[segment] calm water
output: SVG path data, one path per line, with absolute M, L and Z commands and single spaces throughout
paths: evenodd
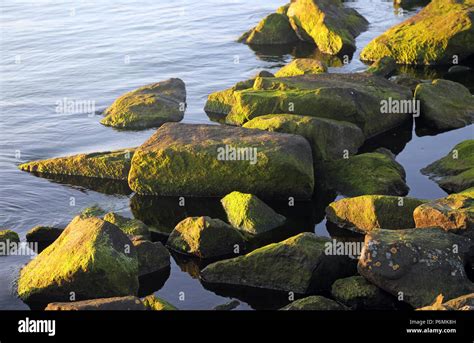
M 97 110 L 105 109 L 120 94 L 142 85 L 173 77 L 180 77 L 186 82 L 188 106 L 184 121 L 191 123 L 209 123 L 203 109 L 208 93 L 228 87 L 262 69 L 274 71 L 294 58 L 286 51 L 253 51 L 245 45 L 234 42 L 237 37 L 285 2 L 263 0 L 201 1 L 75 1 L 21 1 L 3 0 L 1 4 L 1 52 L 0 183 L 0 227 L 16 230 L 22 238 L 31 227 L 41 224 L 63 226 L 84 207 L 97 203 L 106 209 L 131 213 L 146 221 L 153 221 L 153 216 L 174 214 L 174 201 L 133 198 L 129 192 L 108 188 L 104 185 L 90 185 L 62 180 L 47 180 L 19 171 L 16 166 L 22 161 L 141 145 L 154 131 L 121 132 L 99 125 L 101 117 L 81 112 L 58 113 L 55 106 L 64 99 L 94 102 Z M 435 184 L 419 173 L 419 169 L 448 152 L 454 144 L 473 135 L 472 127 L 433 136 L 417 137 L 410 127 L 403 132 L 383 138 L 379 144 L 391 146 L 394 140 L 401 151 L 397 158 L 405 167 L 411 195 L 426 198 L 442 197 L 445 193 Z M 195 263 L 179 260 L 179 265 L 173 260 L 170 276 L 157 294 L 183 309 L 209 309 L 230 300 L 225 294 L 206 290 L 195 276 L 198 267 Z M 357 50 L 351 63 L 331 70 L 347 72 L 362 71 L 366 66 L 357 59 L 362 47 L 389 27 L 412 15 L 416 10 L 401 13 L 394 9 L 391 1 L 373 0 L 346 2 L 346 6 L 354 7 L 370 21 L 370 29 L 357 38 Z M 9 256 L 0 258 L 0 309 L 24 309 L 29 308 L 14 296 L 14 282 L 20 268 L 29 258 Z M 321 234 L 327 234 L 322 213 L 325 204 L 334 199 L 321 194 L 322 203 L 309 210 L 304 205 L 294 214 L 297 231 L 314 229 Z M 198 209 L 187 208 L 180 216 L 201 214 Z M 258 307 L 249 299 L 250 305 L 243 301 L 239 309 Z M 178 300 L 179 292 L 185 292 L 185 301 Z M 294 54 L 304 56 L 313 54 L 303 51 Z M 240 299 L 256 298 L 247 294 Z

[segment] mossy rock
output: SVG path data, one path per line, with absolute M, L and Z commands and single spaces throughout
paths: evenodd
M 55 227 L 45 226 L 36 226 L 27 232 L 26 237 L 27 242 L 45 242 L 51 243 L 55 241 L 62 233 L 63 229 Z
M 257 197 L 254 195 L 235 191 L 225 196 L 221 201 L 224 209 L 227 215 L 228 220 L 231 225 L 240 230 L 246 235 L 254 236 L 255 235 L 261 234 L 281 226 L 286 222 L 286 218 L 276 212 Z
M 384 77 L 388 77 L 392 74 L 393 74 L 396 69 L 396 60 L 389 56 L 385 56 L 378 60 L 373 63 L 367 70 L 367 72 L 373 74 L 378 75 Z
M 148 310 L 159 311 L 163 311 L 178 310 L 177 308 L 170 303 L 152 294 L 142 299 L 142 301 L 145 306 Z
M 239 42 L 243 42 L 252 45 L 262 45 L 289 44 L 297 42 L 299 40 L 296 34 L 293 30 L 286 14 L 278 13 L 273 13 L 264 18 L 256 27 L 245 33 L 239 38 Z
M 235 254 L 236 245 L 239 251 L 244 250 L 244 240 L 241 234 L 236 229 L 219 219 L 215 219 L 208 217 L 189 217 L 178 223 L 170 235 L 167 242 L 167 246 L 178 252 L 193 255 L 202 258 L 212 258 Z
M 123 180 L 127 180 L 130 167 L 131 160 L 134 153 L 134 148 L 130 148 L 113 151 L 90 153 L 50 159 L 33 161 L 19 165 L 19 169 L 29 172 L 49 174 L 80 176 L 105 179 Z
M 255 250 L 246 255 L 217 262 L 209 265 L 201 271 L 201 278 L 206 284 L 227 285 L 290 292 L 297 294 L 306 294 L 310 292 L 328 290 L 334 281 L 339 278 L 353 275 L 354 271 L 353 267 L 345 256 L 325 255 L 326 245 L 330 242 L 328 238 L 319 237 L 311 233 L 302 233 L 278 243 L 274 243 Z
M 333 54 L 343 53 L 355 50 L 355 38 L 368 27 L 368 23 L 366 19 L 355 10 L 344 7 L 341 1 L 337 0 L 299 0 L 292 1 L 287 11 L 287 13 L 293 28 L 301 39 L 316 44 L 319 50 L 325 53 L 335 55 Z
M 426 201 L 408 197 L 400 198 L 402 197 L 379 195 L 364 195 L 356 197 L 343 199 L 333 202 L 326 208 L 326 212 L 328 220 L 341 227 L 358 232 L 365 233 L 377 229 L 407 229 L 415 227 L 415 222 L 413 218 L 413 211 Z
M 113 212 L 110 212 L 105 215 L 103 219 L 119 227 L 122 231 L 128 235 L 134 235 L 148 237 L 150 236 L 148 226 L 139 220 L 133 218 L 127 218 Z
M 278 198 L 292 196 L 296 198 L 310 198 L 313 192 L 314 180 L 311 149 L 307 141 L 300 136 L 234 127 L 198 124 L 188 124 L 168 123 L 164 125 L 135 152 L 129 177 L 130 188 L 139 194 L 147 194 L 169 196 L 223 196 L 235 190 L 254 193 L 262 196 Z
M 134 295 L 138 292 L 138 265 L 136 251 L 131 242 L 123 232 L 114 225 L 95 217 L 84 218 L 78 217 L 74 218 L 57 240 L 38 255 L 21 270 L 18 282 L 18 294 L 21 299 L 27 302 L 69 301 L 72 293 L 78 301 L 94 298 Z
M 8 243 L 6 242 L 15 243 L 19 243 L 20 241 L 20 239 L 17 233 L 11 230 L 1 230 L 0 233 L 0 242 L 3 243 Z
M 283 67 L 275 73 L 275 77 L 284 77 L 300 75 L 311 74 L 315 74 L 327 72 L 327 66 L 321 61 L 315 59 L 307 58 L 297 58 L 292 61 Z
M 467 262 L 471 241 L 464 237 L 450 233 L 438 228 L 428 228 L 426 229 L 391 230 L 380 229 L 369 232 L 365 237 L 365 244 L 358 265 L 359 274 L 376 286 L 397 297 L 403 294 L 403 301 L 416 308 L 432 304 L 438 295 L 442 294 L 449 298 L 454 298 L 474 291 L 474 284 L 468 279 L 465 269 Z
M 471 294 L 464 295 L 444 302 L 444 296 L 441 294 L 437 297 L 435 302 L 432 305 L 419 308 L 416 310 L 427 311 L 457 311 L 461 310 L 472 311 L 474 310 L 474 293 L 469 293 Z
M 408 74 L 398 74 L 400 75 L 396 75 L 389 77 L 389 80 L 397 84 L 398 85 L 410 88 L 410 90 L 414 93 L 416 88 L 419 84 L 423 82 L 423 81 L 416 78 Z
M 146 310 L 145 306 L 140 300 L 140 299 L 134 296 L 128 296 L 124 297 L 115 297 L 69 302 L 59 302 L 49 303 L 45 309 L 47 311 L 88 311 L 92 310 L 103 311 L 121 311 L 128 310 L 135 311 Z
M 95 204 L 93 205 L 83 209 L 79 215 L 82 219 L 93 217 L 97 217 L 102 218 L 105 214 L 106 213 L 99 205 Z
M 403 196 L 408 194 L 409 188 L 405 181 L 406 175 L 403 167 L 396 161 L 391 153 L 385 149 L 380 149 L 376 152 L 368 153 L 352 156 L 347 159 L 343 159 L 327 163 L 325 167 L 325 181 L 327 187 L 347 196 L 370 195 L 394 195 Z
M 466 140 L 456 145 L 445 157 L 444 157 L 432 163 L 420 171 L 425 175 L 427 175 L 436 182 L 437 182 L 440 187 L 449 193 L 460 192 L 469 188 L 474 187 L 474 140 Z
M 447 80 L 437 79 L 429 83 L 421 83 L 416 87 L 414 95 L 416 99 L 420 101 L 421 107 L 421 118 L 426 125 L 439 130 L 446 130 L 459 128 L 474 123 L 474 97 L 466 87 L 459 83 Z
M 357 153 L 358 148 L 362 145 L 365 139 L 364 135 L 359 127 L 354 124 L 347 122 L 322 118 L 289 114 L 270 114 L 257 117 L 249 121 L 242 126 L 246 128 L 264 130 L 268 131 L 288 133 L 300 135 L 307 139 L 312 149 L 313 155 L 313 160 L 316 166 L 321 161 L 339 159 L 348 153 L 353 154 Z M 338 137 L 337 141 L 333 137 Z
M 347 307 L 333 300 L 326 298 L 322 296 L 310 296 L 308 297 L 293 301 L 293 302 L 280 309 L 282 310 L 315 311 L 349 310 Z
M 110 126 L 122 129 L 131 129 L 136 130 L 154 127 L 158 127 L 167 122 L 180 122 L 183 118 L 186 105 L 186 91 L 184 82 L 178 78 L 172 78 L 167 80 L 147 85 L 127 93 L 116 99 L 112 105 L 106 109 L 104 113 L 105 117 L 101 121 L 102 125 Z
M 144 239 L 140 236 L 132 237 L 132 243 L 136 250 L 137 254 L 139 273 L 139 277 L 149 274 L 167 270 L 170 268 L 170 254 L 161 242 L 152 242 L 148 240 Z
M 474 29 L 472 11 L 472 0 L 434 0 L 424 8 L 420 12 L 401 23 L 391 28 L 381 35 L 370 42 L 361 52 L 361 59 L 367 61 L 375 61 L 386 56 L 391 56 L 400 64 L 408 64 L 427 65 L 452 63 L 454 55 L 461 60 L 474 53 Z

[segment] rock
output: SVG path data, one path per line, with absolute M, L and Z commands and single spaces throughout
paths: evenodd
M 244 249 L 244 241 L 242 235 L 235 229 L 226 223 L 219 219 L 213 219 L 209 217 L 189 217 L 178 223 L 171 233 L 167 242 L 167 246 L 178 252 L 193 255 L 202 258 L 210 258 L 224 256 L 233 254 L 237 245 L 239 247 L 239 251 Z
M 296 34 L 293 30 L 286 14 L 277 13 L 273 13 L 264 18 L 256 27 L 245 33 L 240 37 L 238 41 L 251 45 L 264 45 L 287 44 L 295 43 L 299 40 Z
M 213 308 L 213 310 L 218 311 L 227 311 L 232 310 L 236 308 L 240 305 L 240 302 L 236 300 L 233 300 L 225 304 L 219 305 Z
M 146 240 L 137 238 L 132 240 L 133 245 L 137 252 L 139 276 L 141 276 L 161 271 L 165 269 L 170 268 L 170 255 L 167 249 L 159 242 L 153 242 Z
M 329 54 L 336 54 L 355 50 L 355 38 L 368 27 L 368 23 L 366 19 L 359 14 L 356 10 L 344 7 L 341 1 L 325 0 L 298 0 L 292 1 L 287 11 L 287 13 L 293 28 L 300 39 L 310 42 L 315 43 L 320 51 Z
M 110 212 L 105 215 L 103 219 L 115 225 L 122 230 L 125 234 L 130 235 L 140 235 L 146 237 L 144 238 L 149 238 L 150 235 L 148 227 L 144 223 L 139 220 L 135 219 L 127 218 L 113 212 Z
M 447 64 L 452 62 L 453 56 L 457 56 L 461 60 L 474 53 L 474 42 L 472 8 L 472 0 L 434 0 L 424 8 L 420 12 L 401 23 L 391 28 L 381 35 L 370 42 L 361 52 L 361 59 L 367 61 L 374 61 L 386 56 L 391 56 L 400 64 L 416 64 L 420 65 Z
M 84 219 L 78 216 L 73 219 L 58 239 L 38 255 L 21 270 L 18 283 L 18 294 L 21 299 L 28 302 L 68 301 L 73 291 L 77 300 L 118 296 L 135 295 L 138 290 L 138 267 L 136 251 L 132 244 L 125 234 L 113 224 L 94 217 Z
M 339 302 L 346 305 L 355 310 L 378 310 L 395 309 L 395 303 L 394 298 L 369 282 L 359 275 L 350 277 L 336 280 L 332 286 L 331 292 L 333 297 Z
M 255 77 L 255 78 L 258 77 L 274 77 L 274 74 L 268 71 L 264 70 L 263 70 L 259 72 L 258 72 Z
M 421 118 L 425 124 L 439 130 L 446 130 L 459 128 L 474 123 L 474 97 L 466 87 L 459 83 L 447 80 L 437 79 L 430 83 L 422 83 L 417 86 L 415 90 L 415 98 L 420 101 L 421 107 Z
M 103 217 L 105 214 L 105 212 L 99 205 L 95 204 L 82 210 L 79 216 L 83 219 L 93 217 Z
M 33 161 L 19 165 L 19 169 L 30 172 L 48 174 L 53 174 L 81 176 L 96 178 L 120 180 L 127 180 L 130 167 L 131 158 L 134 152 L 134 148 L 113 151 L 90 153 L 50 159 Z
M 412 118 L 412 114 L 400 113 L 382 113 L 381 101 L 387 102 L 391 100 L 412 100 L 412 92 L 407 88 L 396 84 L 384 78 L 366 73 L 339 74 L 335 73 L 320 73 L 281 78 L 261 77 L 239 83 L 230 89 L 210 94 L 205 109 L 211 119 L 233 125 L 242 125 L 246 122 L 256 117 L 270 114 L 295 114 L 350 122 L 360 127 L 367 139 L 399 126 Z
M 401 74 L 399 75 L 395 75 L 390 77 L 389 80 L 397 84 L 398 85 L 410 88 L 413 93 L 414 93 L 416 88 L 422 81 L 410 75 L 406 74 Z
M 376 61 L 368 68 L 367 72 L 373 74 L 378 75 L 384 77 L 388 77 L 395 71 L 397 66 L 396 63 L 395 59 L 389 56 L 386 56 Z
M 325 167 L 326 183 L 327 187 L 348 196 L 355 196 L 368 194 L 385 195 L 394 195 L 403 196 L 408 194 L 409 188 L 405 181 L 406 175 L 403 167 L 397 162 L 388 150 L 384 149 L 379 149 L 375 152 L 351 156 L 348 158 L 330 162 Z
M 471 243 L 469 239 L 446 232 L 438 228 L 420 230 L 416 229 L 400 230 L 375 230 L 368 233 L 365 238 L 365 245 L 359 260 L 358 269 L 359 273 L 371 283 L 398 297 L 403 297 L 403 301 L 417 308 L 431 304 L 438 294 L 442 294 L 449 298 L 453 298 L 474 291 L 474 284 L 467 278 L 464 266 Z
M 235 191 L 225 196 L 221 201 L 224 209 L 227 215 L 228 220 L 231 225 L 240 230 L 246 235 L 252 236 L 264 233 L 281 226 L 286 222 L 286 218 L 276 212 L 257 197 L 254 195 Z
M 362 145 L 365 139 L 361 129 L 354 124 L 348 122 L 307 116 L 303 116 L 291 114 L 271 114 L 257 117 L 244 124 L 243 127 L 247 128 L 278 132 L 288 133 L 300 135 L 307 139 L 312 149 L 314 163 L 318 165 L 321 160 L 332 160 L 342 158 L 347 152 L 351 154 L 357 153 L 358 148 Z M 337 141 L 333 137 L 338 137 Z
M 184 82 L 178 78 L 172 78 L 167 80 L 147 85 L 126 93 L 115 100 L 113 104 L 104 111 L 105 118 L 100 121 L 104 125 L 124 129 L 131 129 L 136 130 L 154 127 L 158 127 L 167 122 L 178 122 L 183 119 L 186 106 L 186 91 Z
M 0 230 L 0 243 L 19 243 L 20 241 L 19 237 L 17 233 L 11 230 Z
M 341 304 L 333 300 L 326 298 L 322 296 L 310 296 L 308 297 L 293 301 L 293 302 L 280 309 L 283 310 L 295 310 L 302 311 L 300 310 L 315 311 L 340 310 L 348 310 L 348 308 Z
M 441 311 L 449 310 L 447 311 L 458 310 L 463 310 L 474 311 L 474 293 L 469 293 L 471 294 L 464 295 L 457 298 L 452 299 L 443 303 L 444 296 L 440 294 L 432 305 L 423 307 L 416 310 L 429 311 L 436 311 L 443 310 Z
M 160 128 L 150 139 L 137 149 L 133 159 L 129 179 L 130 188 L 139 194 L 148 194 L 172 196 L 222 196 L 235 190 L 271 197 L 281 197 L 310 198 L 313 192 L 314 181 L 312 155 L 308 142 L 300 136 L 227 126 L 167 123 Z
M 394 196 L 374 195 L 365 195 L 352 198 L 346 198 L 330 203 L 326 209 L 327 219 L 339 226 L 354 231 L 364 233 L 369 232 L 375 229 L 406 229 L 415 227 L 415 222 L 413 218 L 413 211 L 426 201 L 408 197 L 403 198 Z
M 27 242 L 36 242 L 46 244 L 50 244 L 56 240 L 62 233 L 64 229 L 54 227 L 44 226 L 36 226 L 27 232 L 26 237 Z
M 297 294 L 305 294 L 316 291 L 328 290 L 334 281 L 339 278 L 353 275 L 354 271 L 346 256 L 326 255 L 325 250 L 326 244 L 330 244 L 329 239 L 317 236 L 311 233 L 302 233 L 278 243 L 274 243 L 255 250 L 246 255 L 213 263 L 209 265 L 201 271 L 201 278 L 203 282 L 208 284 L 242 286 L 271 290 L 290 292 Z
M 177 308 L 168 302 L 152 294 L 142 299 L 142 301 L 145 306 L 148 310 L 159 311 L 179 310 Z
M 470 71 L 471 69 L 470 67 L 459 65 L 453 65 L 448 69 L 448 73 L 452 74 L 455 73 L 462 73 Z
M 283 67 L 275 73 L 274 77 L 284 77 L 300 75 L 311 74 L 315 74 L 327 72 L 327 66 L 321 61 L 315 59 L 309 58 L 297 58 L 292 61 L 288 64 Z
M 437 182 L 440 187 L 449 193 L 462 191 L 469 188 L 474 187 L 474 140 L 465 140 L 454 147 L 448 155 L 434 162 L 421 170 L 424 175 L 428 175 L 432 179 Z
M 394 7 L 396 8 L 400 7 L 404 9 L 412 10 L 414 6 L 415 7 L 420 6 L 422 7 L 428 4 L 431 0 L 394 0 Z
M 134 311 L 139 310 L 147 310 L 143 304 L 140 299 L 134 296 L 127 296 L 125 297 L 117 297 L 96 299 L 79 301 L 69 302 L 59 302 L 49 303 L 45 309 L 45 310 L 49 311 L 53 310 L 60 311 L 76 311 L 93 310 L 106 311 L 117 310 L 121 311 L 126 310 L 130 310 Z

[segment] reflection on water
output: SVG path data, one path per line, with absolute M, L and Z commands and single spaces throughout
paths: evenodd
M 358 153 L 372 152 L 379 148 L 385 148 L 390 150 L 393 154 L 397 155 L 404 150 L 407 144 L 412 140 L 414 120 L 408 120 L 402 125 L 394 129 L 388 131 L 377 136 L 373 137 L 368 140 L 364 142 L 363 146 L 359 147 Z

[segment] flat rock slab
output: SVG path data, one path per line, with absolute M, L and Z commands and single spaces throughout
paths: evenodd
M 56 302 L 48 304 L 45 310 L 50 311 L 56 310 L 57 311 L 82 311 L 89 310 L 110 311 L 117 310 L 121 311 L 126 310 L 146 310 L 146 308 L 140 300 L 140 299 L 134 296 L 128 296 L 126 297 L 118 297 L 95 299 L 71 302 Z

